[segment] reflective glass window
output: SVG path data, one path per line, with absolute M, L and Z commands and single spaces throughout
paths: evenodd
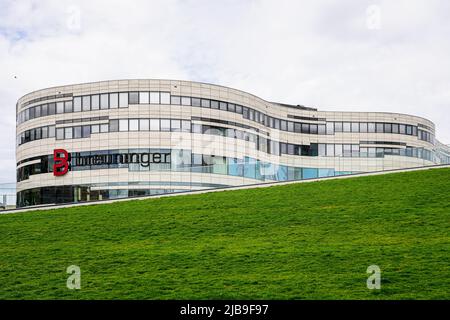
M 59 114 L 64 113 L 64 102 L 57 102 L 56 107 L 56 113 Z
M 73 127 L 73 136 L 75 139 L 80 138 L 82 138 L 82 130 L 81 126 L 77 126 Z
M 148 131 L 149 129 L 149 119 L 139 119 L 139 131 Z
M 82 134 L 83 138 L 89 138 L 91 133 L 91 126 L 87 125 L 82 127 Z
M 199 107 L 201 106 L 201 102 L 200 98 L 191 98 L 191 105 L 195 107 Z
M 168 92 L 160 92 L 160 104 L 170 104 L 170 93 Z
M 64 104 L 64 112 L 67 113 L 71 113 L 72 111 L 73 105 L 72 101 L 66 101 Z
M 127 92 L 123 92 L 119 93 L 119 108 L 127 108 L 129 104 L 128 99 L 129 97 Z
M 160 104 L 160 96 L 159 92 L 150 92 L 150 103 L 153 104 Z
M 150 130 L 153 131 L 160 131 L 160 123 L 159 119 L 150 119 Z
M 343 125 L 343 132 L 351 132 L 351 123 L 349 122 L 344 122 Z
M 138 131 L 139 129 L 139 120 L 137 119 L 130 119 L 129 122 L 129 131 Z
M 59 140 L 63 140 L 64 138 L 64 128 L 57 128 L 56 131 L 56 139 Z
M 88 96 L 83 96 L 82 99 L 82 110 L 85 111 L 90 111 L 91 109 L 91 98 L 88 94 Z
M 72 139 L 73 137 L 73 132 L 72 127 L 66 127 L 68 128 L 64 128 L 64 139 Z
M 170 119 L 161 119 L 161 126 L 160 130 L 163 131 L 170 131 Z
M 354 132 L 359 132 L 359 123 L 357 122 L 352 122 L 351 125 L 351 131 Z
M 82 103 L 81 97 L 74 97 L 73 100 L 73 112 L 77 112 L 81 111 Z
M 219 102 L 214 100 L 211 100 L 210 105 L 212 109 L 219 109 Z
M 183 105 L 190 106 L 191 104 L 191 98 L 189 97 L 181 97 L 181 104 Z
M 181 103 L 181 97 L 179 96 L 171 96 L 171 104 L 174 105 L 180 105 Z
M 98 95 L 92 95 L 91 98 L 91 110 L 99 110 L 100 106 L 100 96 Z
M 111 109 L 115 109 L 118 108 L 119 104 L 119 94 L 117 93 L 110 93 L 109 96 L 109 106 Z
M 128 119 L 119 119 L 119 131 L 128 131 Z
M 361 124 L 360 122 L 360 132 L 365 133 L 368 131 L 368 124 L 366 122 L 362 122 Z
M 142 104 L 149 104 L 150 99 L 149 96 L 149 92 L 141 92 L 143 91 L 139 92 L 139 103 Z
M 210 100 L 208 99 L 201 99 L 201 107 L 206 108 L 210 108 Z
M 128 104 L 138 104 L 139 102 L 139 96 L 138 92 L 129 92 Z
M 100 97 L 100 109 L 108 109 L 109 107 L 109 95 L 107 94 L 101 94 Z
M 119 131 L 119 120 L 110 120 L 109 123 L 109 131 L 111 132 L 115 132 Z

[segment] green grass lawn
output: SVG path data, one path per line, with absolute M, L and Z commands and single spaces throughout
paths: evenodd
M 54 210 L 0 215 L 0 299 L 450 299 L 450 169 L 434 169 L 423 171 L 242 190 L 78 207 Z M 81 267 L 81 290 L 66 289 L 66 269 L 70 264 Z M 367 290 L 367 266 L 377 264 L 382 271 L 381 290 Z

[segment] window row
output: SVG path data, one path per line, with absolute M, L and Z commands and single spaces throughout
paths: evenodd
M 52 103 L 37 106 L 29 108 L 19 113 L 18 118 L 18 123 L 43 116 L 64 113 L 109 109 L 126 108 L 131 104 L 159 104 L 176 105 L 197 107 L 214 109 L 241 114 L 243 118 L 253 121 L 270 128 L 290 132 L 307 134 L 322 135 L 328 134 L 333 136 L 336 132 L 373 133 L 388 133 L 418 136 L 418 127 L 412 125 L 393 123 L 369 122 L 326 122 L 326 124 L 321 124 L 297 122 L 275 118 L 248 107 L 222 101 L 207 99 L 184 96 L 178 96 L 172 95 L 168 92 L 139 91 L 135 92 L 108 93 L 73 97 L 72 101 Z M 433 135 L 422 130 L 422 140 L 433 142 Z
M 265 138 L 256 134 L 236 129 L 217 126 L 193 123 L 189 120 L 171 119 L 114 119 L 105 124 L 85 125 L 57 128 L 53 126 L 38 128 L 26 131 L 19 136 L 18 143 L 22 144 L 31 141 L 45 138 L 56 137 L 56 140 L 64 140 L 85 138 L 89 138 L 91 134 L 113 132 L 147 131 L 168 132 L 181 132 L 213 135 L 242 140 L 254 143 L 254 148 L 259 151 L 275 155 L 280 155 L 285 154 L 303 156 L 356 157 L 383 157 L 388 154 L 392 155 L 409 156 L 416 157 L 432 161 L 432 154 L 424 153 L 419 153 L 419 151 L 409 151 L 410 149 L 417 150 L 419 149 L 407 147 L 406 149 L 386 148 L 362 147 L 358 144 L 322 144 L 312 143 L 309 145 L 302 145 L 280 142 Z

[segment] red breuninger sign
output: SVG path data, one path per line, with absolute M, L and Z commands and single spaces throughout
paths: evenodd
M 69 170 L 69 153 L 64 149 L 54 149 L 53 156 L 54 161 L 53 168 L 53 175 L 56 176 L 61 176 L 66 174 Z

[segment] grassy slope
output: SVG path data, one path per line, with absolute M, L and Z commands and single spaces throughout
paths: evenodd
M 265 299 L 430 299 L 450 299 L 450 168 L 425 171 L 283 186 L 138 201 L 0 216 L 0 298 L 66 298 L 85 299 L 89 298 L 198 299 L 216 298 Z M 374 263 L 382 268 L 382 290 L 374 292 L 366 288 L 366 268 Z M 82 274 L 82 289 L 74 292 L 66 288 L 66 267 L 73 264 L 80 266 Z

